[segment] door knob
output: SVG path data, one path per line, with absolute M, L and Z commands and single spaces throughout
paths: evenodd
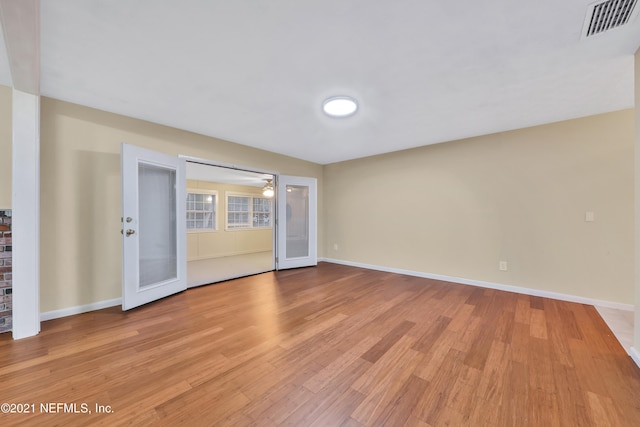
M 129 229 L 126 230 L 126 235 L 129 236 L 134 234 L 135 232 L 135 230 Z

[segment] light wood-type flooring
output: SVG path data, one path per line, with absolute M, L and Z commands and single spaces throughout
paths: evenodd
M 320 262 L 319 267 L 267 273 L 193 289 L 123 314 L 118 307 L 45 322 L 39 336 L 13 342 L 9 333 L 0 336 L 0 402 L 35 405 L 35 414 L 0 414 L 0 425 L 105 425 L 272 426 L 370 426 L 640 426 L 640 369 L 633 363 L 594 308 L 590 306 Z M 59 413 L 41 413 L 43 405 Z

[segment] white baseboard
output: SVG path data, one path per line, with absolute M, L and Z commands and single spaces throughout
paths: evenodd
M 635 347 L 631 347 L 629 351 L 629 354 L 636 364 L 640 367 L 640 353 Z
M 121 298 L 116 298 L 116 299 L 101 301 L 89 304 L 79 306 L 69 307 L 64 309 L 56 310 L 40 313 L 40 320 L 45 321 L 69 316 L 106 308 L 121 305 Z
M 487 288 L 517 293 L 522 294 L 585 304 L 590 305 L 599 306 L 628 311 L 634 311 L 633 305 L 578 296 L 548 291 L 483 281 L 428 273 L 394 268 L 361 263 L 328 258 L 321 258 L 320 261 L 387 272 L 437 280 Z

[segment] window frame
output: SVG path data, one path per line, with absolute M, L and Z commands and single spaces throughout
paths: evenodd
M 218 191 L 214 190 L 194 188 L 187 188 L 186 192 L 187 194 L 187 200 L 185 200 L 187 217 L 189 213 L 212 213 L 205 210 L 199 210 L 189 209 L 188 202 L 189 194 L 208 195 L 214 196 L 213 207 L 213 212 L 212 212 L 214 216 L 213 225 L 214 228 L 188 228 L 188 218 L 184 218 L 187 223 L 187 233 L 204 233 L 215 232 L 219 231 L 218 221 L 219 219 L 219 198 Z
M 225 191 L 225 231 L 236 231 L 259 230 L 268 230 L 273 229 L 274 213 L 274 209 L 273 198 L 269 198 L 256 194 L 231 191 Z M 249 199 L 248 208 L 249 206 L 248 217 L 248 221 L 245 226 L 235 227 L 229 227 L 229 213 L 240 212 L 244 211 L 229 211 L 229 197 L 241 197 Z M 267 199 L 270 203 L 270 222 L 269 226 L 254 226 L 254 199 Z M 265 213 L 267 212 L 261 211 L 260 213 Z

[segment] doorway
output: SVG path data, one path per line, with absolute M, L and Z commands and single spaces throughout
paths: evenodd
M 315 178 L 288 176 L 268 171 L 260 171 L 183 156 L 176 157 L 123 143 L 121 150 L 122 174 L 122 251 L 123 261 L 122 302 L 123 310 L 131 309 L 192 287 L 273 270 L 317 265 L 317 182 Z M 203 261 L 199 274 L 196 269 L 201 265 L 191 264 L 192 278 L 187 279 L 188 245 L 190 261 Z M 187 185 L 187 163 L 199 170 L 190 174 Z M 267 184 L 271 190 L 269 196 L 264 191 Z M 259 241 L 253 247 L 247 240 Z M 274 200 L 274 191 L 277 198 L 277 211 Z M 211 243 L 222 238 L 221 242 Z
M 274 194 L 262 191 L 270 184 L 273 190 L 275 175 L 271 173 L 252 171 L 191 161 L 186 161 L 186 181 L 187 205 L 186 209 L 187 233 L 187 287 L 193 287 L 275 270 Z

